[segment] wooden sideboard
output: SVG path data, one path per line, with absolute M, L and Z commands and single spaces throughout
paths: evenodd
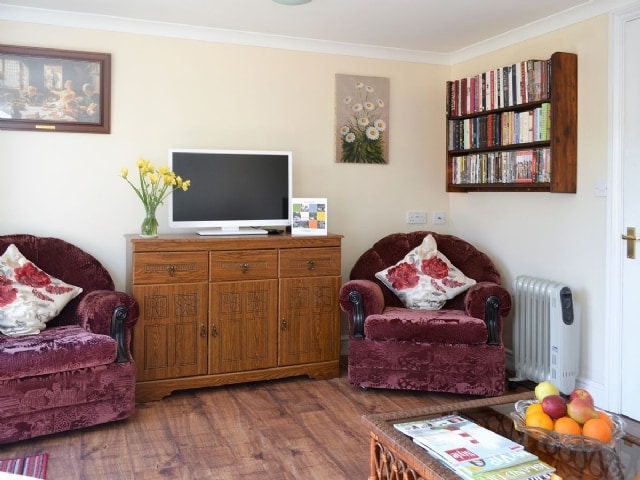
M 133 354 L 136 364 L 136 400 L 140 402 L 158 400 L 177 390 L 305 375 L 319 380 L 339 376 L 340 334 L 340 317 L 338 294 L 341 283 L 341 235 L 311 236 L 280 235 L 221 237 L 202 237 L 195 234 L 162 235 L 155 239 L 143 239 L 136 235 L 127 235 L 127 290 L 133 294 L 140 306 L 140 318 L 133 332 Z

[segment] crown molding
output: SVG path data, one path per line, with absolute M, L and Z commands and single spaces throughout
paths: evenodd
M 604 15 L 633 4 L 640 5 L 640 0 L 607 0 L 606 2 L 586 3 L 560 13 L 512 30 L 459 50 L 450 54 L 450 64 L 454 65 L 473 58 L 486 54 L 504 47 L 518 43 L 555 31 L 600 15 Z
M 351 56 L 408 62 L 444 65 L 453 65 L 490 52 L 570 25 L 611 11 L 622 6 L 638 2 L 638 0 L 611 0 L 597 3 L 590 2 L 558 14 L 510 31 L 500 35 L 448 54 L 442 53 L 308 39 L 185 25 L 161 22 L 156 22 L 101 15 L 84 14 L 10 5 L 0 3 L 0 20 L 42 24 L 87 29 L 92 29 L 175 38 L 189 39 L 219 43 Z

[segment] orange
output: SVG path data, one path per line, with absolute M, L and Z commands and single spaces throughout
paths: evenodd
M 543 412 L 531 413 L 527 418 L 525 422 L 526 426 L 543 428 L 549 430 L 553 430 L 554 423 L 550 416 Z
M 610 443 L 612 436 L 612 432 L 609 426 L 606 421 L 599 418 L 593 418 L 585 422 L 583 426 L 583 435 L 595 438 L 605 443 Z
M 580 435 L 582 434 L 582 428 L 576 421 L 571 418 L 567 416 L 564 416 L 556 419 L 554 426 L 554 431 L 561 434 Z
M 525 413 L 525 417 L 527 417 L 532 414 L 534 413 L 538 413 L 543 412 L 541 403 L 534 403 L 530 405 L 526 409 Z
M 597 412 L 599 416 L 599 418 L 605 421 L 609 427 L 612 432 L 615 428 L 613 422 L 610 417 L 607 413 L 603 411 L 597 410 Z

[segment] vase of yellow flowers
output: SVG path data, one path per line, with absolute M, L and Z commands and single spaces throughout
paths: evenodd
M 124 168 L 121 169 L 121 176 L 134 190 L 142 202 L 145 210 L 145 217 L 142 223 L 140 236 L 143 238 L 154 238 L 158 236 L 158 222 L 156 216 L 157 207 L 172 193 L 177 189 L 181 189 L 186 192 L 190 185 L 190 180 L 184 180 L 171 171 L 165 166 L 157 168 L 148 161 L 140 157 L 137 163 L 140 187 L 135 186 L 128 178 L 128 169 Z

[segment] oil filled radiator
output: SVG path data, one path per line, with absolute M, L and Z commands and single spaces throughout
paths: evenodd
M 515 281 L 514 305 L 515 309 L 513 332 L 513 353 L 516 376 L 511 381 L 530 380 L 536 382 L 549 381 L 558 387 L 561 393 L 568 395 L 574 389 L 579 367 L 580 331 L 577 309 L 574 305 L 570 288 L 563 283 L 527 276 L 518 276 Z

